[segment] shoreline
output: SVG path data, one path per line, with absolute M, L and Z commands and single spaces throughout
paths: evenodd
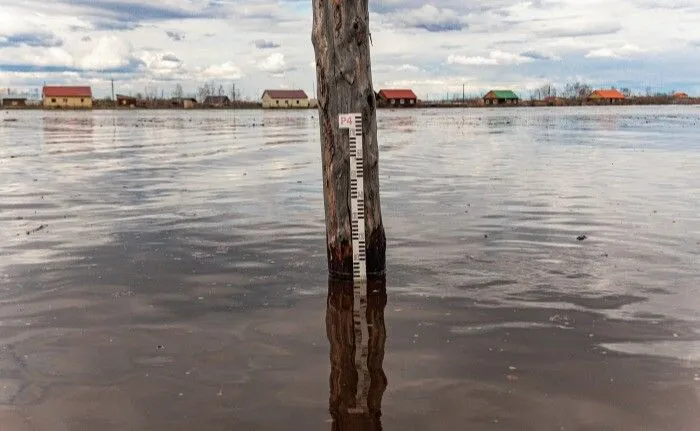
M 603 106 L 615 107 L 634 106 L 700 106 L 700 99 L 688 102 L 678 103 L 617 103 L 613 104 L 599 103 L 560 104 L 524 103 L 513 105 L 496 105 L 449 103 L 429 103 L 406 107 L 389 107 L 377 106 L 377 110 L 401 110 L 424 109 L 457 109 L 461 108 L 486 109 L 540 108 L 598 107 Z M 41 110 L 46 111 L 159 111 L 175 110 L 180 111 L 225 111 L 248 110 L 281 111 L 300 111 L 317 110 L 317 108 L 263 108 L 259 106 L 233 107 L 193 107 L 189 108 L 179 107 L 112 107 L 102 106 L 87 108 L 46 108 L 42 106 L 2 106 L 0 109 L 7 111 Z

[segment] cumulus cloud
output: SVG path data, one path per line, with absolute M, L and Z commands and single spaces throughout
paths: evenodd
M 151 51 L 143 51 L 138 56 L 141 63 L 145 65 L 145 71 L 153 76 L 164 78 L 173 78 L 182 75 L 186 72 L 183 67 L 183 63 L 178 57 L 171 53 L 166 52 L 166 53 Z
M 397 23 L 402 26 L 412 28 L 422 29 L 431 32 L 445 32 L 462 30 L 467 27 L 466 21 L 454 10 L 445 8 L 441 9 L 434 6 L 426 4 L 419 8 L 400 12 L 390 15 L 390 20 Z
M 589 51 L 585 57 L 588 58 L 621 58 L 640 53 L 646 52 L 647 51 L 635 45 L 628 44 L 618 48 L 601 48 Z
M 185 38 L 185 34 L 181 32 L 173 31 L 166 31 L 166 34 L 168 38 L 174 41 L 183 41 Z
M 215 78 L 234 80 L 240 79 L 243 75 L 241 69 L 232 62 L 227 62 L 222 64 L 209 66 L 205 69 L 201 70 L 200 75 L 206 78 L 206 79 Z
M 457 65 L 480 66 L 489 65 L 493 66 L 514 65 L 531 62 L 535 60 L 530 57 L 495 50 L 490 53 L 488 57 L 480 56 L 474 56 L 450 55 L 447 60 L 448 64 Z
M 413 72 L 420 71 L 420 68 L 416 66 L 409 64 L 403 64 L 397 69 L 400 71 L 411 71 Z
M 80 66 L 86 69 L 95 70 L 103 70 L 114 69 L 130 65 L 134 59 L 131 44 L 122 39 L 115 36 L 103 36 L 97 42 L 92 49 L 80 62 Z
M 162 61 L 163 61 L 175 63 L 182 63 L 182 61 L 177 57 L 173 54 L 165 54 L 161 57 Z
M 253 42 L 256 48 L 261 49 L 268 49 L 279 48 L 281 45 L 278 43 L 271 41 L 270 41 L 263 39 L 258 39 Z
M 68 67 L 73 67 L 75 62 L 74 57 L 64 49 L 59 47 L 47 48 L 34 48 L 20 52 L 10 60 L 14 63 L 29 66 L 45 66 L 65 68 Z
M 273 74 L 280 74 L 284 73 L 287 69 L 285 58 L 283 53 L 273 53 L 258 64 L 258 68 L 263 71 Z

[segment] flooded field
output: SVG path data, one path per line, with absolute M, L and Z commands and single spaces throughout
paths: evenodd
M 696 107 L 617 107 L 607 108 L 428 110 L 380 111 L 379 125 L 382 208 L 387 238 L 387 281 L 372 286 L 369 304 L 368 412 L 354 414 L 358 381 L 352 342 L 352 296 L 347 286 L 327 281 L 317 112 L 208 111 L 55 112 L 0 112 L 0 430 L 397 430 L 699 430 L 700 419 L 700 109 Z

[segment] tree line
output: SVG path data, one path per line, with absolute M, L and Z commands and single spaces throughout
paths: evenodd
M 241 95 L 240 89 L 236 87 L 235 83 L 230 84 L 230 86 L 224 86 L 224 84 L 219 82 L 206 82 L 196 88 L 195 93 L 186 93 L 181 83 L 177 83 L 172 91 L 166 93 L 165 89 L 161 88 L 156 85 L 146 85 L 143 92 L 138 92 L 133 96 L 139 100 L 149 101 L 162 100 L 169 98 L 177 99 L 188 98 L 194 98 L 201 104 L 207 97 L 214 96 L 227 96 L 232 102 L 243 101 Z
M 548 98 L 561 98 L 575 100 L 583 100 L 589 97 L 594 91 L 593 87 L 585 83 L 577 81 L 566 83 L 561 90 L 550 83 L 547 83 L 530 92 L 531 100 L 544 100 Z M 644 97 L 672 97 L 675 91 L 667 93 L 652 90 L 651 87 L 647 87 L 643 93 L 633 94 L 632 90 L 624 87 L 622 88 L 611 87 L 611 89 L 618 90 L 627 98 L 635 96 Z
M 551 98 L 566 99 L 572 101 L 584 101 L 593 93 L 594 89 L 591 85 L 578 81 L 571 81 L 559 87 L 551 83 L 546 83 L 534 89 L 529 91 L 529 100 L 534 101 L 544 101 Z M 428 98 L 428 100 L 440 100 L 443 102 L 454 103 L 463 101 L 475 103 L 483 98 L 483 94 L 477 94 L 472 91 L 468 93 L 464 92 L 449 92 L 443 95 L 444 99 L 440 99 Z M 672 97 L 675 91 L 666 93 L 655 91 L 648 87 L 642 92 L 635 93 L 629 88 L 620 88 L 612 87 L 612 89 L 617 89 L 627 98 L 635 97 L 658 98 L 663 98 Z M 520 94 L 521 100 L 527 100 L 526 94 Z

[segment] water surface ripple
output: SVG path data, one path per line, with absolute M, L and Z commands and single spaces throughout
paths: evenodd
M 318 123 L 316 112 L 210 111 L 104 111 L 82 112 L 4 111 L 0 119 L 0 430 L 244 429 L 347 429 L 355 418 L 337 413 L 352 399 L 333 391 L 357 383 L 339 358 L 352 357 L 341 329 L 346 322 L 342 296 L 328 296 Z M 381 412 L 360 429 L 455 429 L 590 430 L 613 429 L 696 430 L 700 428 L 700 133 L 700 109 L 689 106 L 532 109 L 412 110 L 379 111 L 381 201 L 388 242 L 387 299 L 371 318 L 387 325 L 370 352 L 375 374 L 385 380 L 372 403 Z M 331 375 L 351 376 L 343 385 L 328 382 Z

